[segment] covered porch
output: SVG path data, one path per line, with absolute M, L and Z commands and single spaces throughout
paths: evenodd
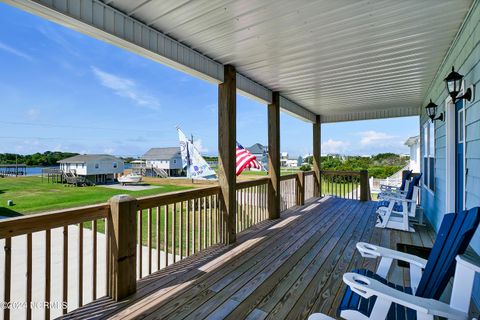
M 146 198 L 116 197 L 104 204 L 0 221 L 0 238 L 5 246 L 3 297 L 8 302 L 16 280 L 12 275 L 12 238 L 25 237 L 26 258 L 25 317 L 33 319 L 32 298 L 33 269 L 32 234 L 41 235 L 45 244 L 42 285 L 45 301 L 51 301 L 53 281 L 51 259 L 52 230 L 61 228 L 63 245 L 61 278 L 59 282 L 60 300 L 68 305 L 60 311 L 43 308 L 45 319 L 60 315 L 68 318 L 229 319 L 306 319 L 312 312 L 322 312 L 334 317 L 344 289 L 342 274 L 356 268 L 376 269 L 376 260 L 361 258 L 354 246 L 360 240 L 395 249 L 398 243 L 431 247 L 435 238 L 434 228 L 419 226 L 411 233 L 375 228 L 375 203 L 370 201 L 367 172 L 328 172 L 321 169 L 321 127 L 327 123 L 412 116 L 425 116 L 424 106 L 430 98 L 441 101 L 446 95 L 442 78 L 455 62 L 462 65 L 468 59 L 471 70 L 478 65 L 478 19 L 480 12 L 478 1 L 395 1 L 377 2 L 277 1 L 268 2 L 212 1 L 184 2 L 105 0 L 60 1 L 44 0 L 7 0 L 10 4 L 218 85 L 218 185 L 210 187 Z M 250 97 L 268 107 L 268 177 L 238 183 L 235 174 L 236 118 L 236 93 Z M 312 125 L 313 171 L 281 177 L 280 162 L 280 111 L 286 112 Z M 407 270 L 396 265 L 391 278 L 408 287 L 409 279 Z M 84 264 L 84 239 L 89 236 L 89 265 Z M 72 233 L 76 235 L 74 252 L 68 249 Z M 337 175 L 349 177 L 338 188 Z M 445 209 L 436 207 L 434 217 L 444 215 Z M 11 318 L 10 309 L 3 309 L 4 320 Z M 106 245 L 98 250 L 101 232 Z M 466 185 L 473 191 L 480 179 Z M 72 282 L 72 255 L 76 267 Z M 468 56 L 460 52 L 462 47 L 469 49 Z M 433 184 L 441 179 L 433 177 L 427 184 Z M 104 260 L 104 268 L 97 267 L 100 260 Z M 470 196 L 470 208 L 476 198 Z M 107 282 L 100 287 L 100 277 Z
M 280 219 L 264 221 L 239 234 L 236 243 L 228 246 L 216 245 L 140 280 L 135 294 L 124 301 L 116 302 L 105 297 L 89 304 L 67 315 L 68 319 L 106 318 L 189 319 L 305 319 L 313 312 L 322 312 L 335 317 L 345 286 L 342 281 L 343 273 L 359 268 L 376 269 L 377 259 L 363 259 L 355 248 L 357 242 L 362 241 L 396 249 L 397 242 L 431 248 L 436 235 L 430 226 L 416 226 L 418 232 L 412 233 L 375 228 L 375 202 L 352 200 L 327 196 L 320 199 L 312 198 L 303 206 L 295 206 L 283 212 Z M 390 278 L 399 284 L 409 286 L 409 274 L 407 268 L 396 266 Z

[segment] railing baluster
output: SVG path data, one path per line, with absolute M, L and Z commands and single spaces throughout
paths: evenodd
M 184 203 L 182 200 L 180 203 L 179 226 L 179 239 L 180 247 L 179 252 L 180 260 L 184 258 L 183 249 L 183 225 Z
M 5 254 L 4 269 L 4 302 L 9 304 L 11 293 L 11 252 L 12 242 L 11 238 L 5 238 L 4 250 Z M 10 308 L 3 308 L 3 320 L 10 320 Z
M 160 228 L 161 222 L 161 209 L 158 205 L 156 208 L 156 240 L 157 260 L 157 268 L 159 271 L 162 267 L 161 264 L 161 226 Z
M 172 231 L 171 239 L 171 243 L 173 259 L 173 263 L 175 263 L 177 261 L 176 256 L 177 249 L 176 248 L 177 244 L 176 239 L 176 216 L 177 212 L 176 207 L 176 201 L 175 203 L 174 201 L 172 211 L 173 209 L 172 216 L 172 222 L 171 233 Z
M 191 201 L 189 200 L 187 200 L 186 205 L 186 230 L 185 234 L 186 240 L 186 256 L 188 257 L 190 254 L 190 213 Z
M 64 304 L 63 313 L 64 314 L 66 314 L 68 310 L 67 306 L 68 304 L 68 250 L 68 225 L 64 226 L 63 233 L 63 278 L 62 299 Z
M 197 201 L 197 217 L 196 215 L 197 221 L 197 244 L 196 242 L 197 251 L 198 253 L 201 249 L 201 213 L 202 209 L 201 204 L 201 198 L 198 198 Z
M 203 221 L 202 222 L 203 228 L 202 232 L 203 236 L 203 245 L 202 249 L 205 249 L 207 246 L 207 212 L 206 201 L 206 197 L 203 197 L 202 200 L 203 204 L 202 217 Z
M 251 196 L 251 204 L 252 208 L 251 215 L 252 213 L 251 222 L 252 226 L 257 224 L 256 211 L 257 207 L 256 196 L 256 191 L 258 186 L 254 186 L 250 188 Z
M 32 316 L 32 310 L 31 306 L 32 300 L 32 234 L 28 232 L 27 237 L 27 264 L 26 281 L 27 279 L 26 288 L 26 304 L 27 302 L 26 309 L 26 318 L 31 320 Z
M 45 297 L 44 301 L 48 302 L 50 301 L 51 291 L 51 231 L 49 228 L 45 233 Z M 45 307 L 45 319 L 50 319 L 50 309 L 48 304 L 46 304 Z
M 215 214 L 216 218 L 216 235 L 215 233 L 216 241 L 217 243 L 223 241 L 222 236 L 221 238 L 222 222 L 220 211 L 218 203 L 218 197 L 216 194 L 214 197 Z
M 143 275 L 143 267 L 142 269 L 143 263 L 143 224 L 143 210 L 139 210 L 138 213 L 138 262 L 139 269 L 138 267 L 139 278 L 141 279 Z
M 208 236 L 209 240 L 209 245 L 210 247 L 213 243 L 213 218 L 212 209 L 213 211 L 212 204 L 212 196 L 210 195 L 208 199 L 209 203 L 209 215 L 208 222 L 209 226 L 208 230 L 209 232 Z
M 83 304 L 83 223 L 79 223 L 78 236 L 79 258 L 78 263 L 78 304 L 80 308 Z
M 97 295 L 97 220 L 93 220 L 92 223 L 92 299 L 96 301 Z
M 250 187 L 248 190 L 248 194 L 249 202 L 248 200 L 249 210 L 249 226 L 250 228 L 253 224 L 254 226 L 253 215 L 253 197 L 252 199 L 253 191 L 254 187 Z
M 148 207 L 147 212 L 147 237 L 148 255 L 148 274 L 152 274 L 152 209 Z
M 110 241 L 108 241 L 109 237 L 109 221 L 106 217 L 104 220 L 103 218 L 105 231 L 106 246 L 105 255 L 106 253 L 105 260 L 105 271 L 107 275 L 112 273 L 110 269 L 111 265 L 110 262 L 111 250 L 110 245 Z M 110 277 L 107 276 L 105 282 L 106 286 L 105 288 L 105 292 L 109 293 L 110 283 Z
M 165 263 L 165 267 L 169 266 L 168 265 L 168 242 L 169 242 L 168 238 L 168 234 L 169 214 L 169 207 L 170 206 L 166 205 L 164 207 L 164 226 L 163 230 L 164 234 L 164 251 Z

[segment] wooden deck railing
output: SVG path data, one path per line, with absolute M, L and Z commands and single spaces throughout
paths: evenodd
M 269 177 L 263 177 L 255 180 L 239 182 L 237 184 L 237 198 L 236 231 L 239 232 L 243 231 L 260 222 L 268 219 L 267 204 L 268 184 L 270 180 Z
M 167 194 L 138 199 L 137 212 L 137 277 L 141 278 L 213 245 L 223 241 L 225 228 L 221 219 L 218 200 L 219 186 L 175 192 Z
M 202 188 L 175 192 L 136 199 L 128 196 L 116 196 L 104 204 L 0 220 L 0 240 L 4 246 L 3 259 L 3 299 L 7 304 L 16 301 L 25 301 L 25 318 L 32 319 L 32 301 L 59 301 L 66 307 L 44 308 L 44 318 L 49 319 L 70 311 L 106 294 L 118 300 L 136 291 L 136 280 L 216 244 L 225 242 L 227 226 L 219 205 L 220 186 Z M 369 200 L 368 174 L 364 172 L 321 171 L 321 186 L 316 185 L 317 180 L 313 171 L 282 176 L 280 180 L 281 211 L 303 204 L 320 190 L 321 194 L 363 200 Z M 269 177 L 263 177 L 256 180 L 237 182 L 237 192 L 236 232 L 241 232 L 268 218 L 268 199 Z M 25 274 L 12 269 L 12 250 L 25 251 Z M 4 319 L 12 319 L 10 307 L 2 310 Z
M 347 171 L 325 170 L 321 170 L 321 186 L 322 196 L 330 196 L 348 199 L 354 199 L 364 201 L 371 200 L 368 178 L 368 171 L 364 170 L 360 171 Z
M 101 204 L 92 206 L 8 219 L 0 221 L 0 241 L 3 241 L 4 250 L 3 281 L 3 319 L 17 318 L 18 314 L 11 317 L 11 311 L 23 312 L 26 319 L 32 319 L 32 308 L 38 308 L 39 301 L 57 302 L 57 305 L 44 305 L 44 319 L 58 316 L 89 301 L 95 300 L 99 296 L 105 295 L 106 287 L 100 284 L 98 273 L 107 271 L 105 262 L 109 254 L 105 245 L 101 253 L 98 245 L 99 229 L 105 229 L 106 223 L 110 208 L 108 204 Z M 12 275 L 19 275 L 19 270 L 12 269 L 12 250 L 18 250 L 25 253 L 25 278 L 13 278 Z M 105 267 L 102 271 L 98 267 L 98 260 L 103 260 Z M 33 290 L 33 282 L 42 286 L 42 290 Z M 89 292 L 84 292 L 85 285 L 90 288 Z M 22 289 L 17 286 L 26 283 Z M 59 289 L 53 295 L 53 288 Z M 75 300 L 70 299 L 72 295 L 76 296 Z M 75 269 L 75 273 L 68 272 Z M 89 265 L 85 264 L 88 259 Z M 89 279 L 85 278 L 88 273 Z

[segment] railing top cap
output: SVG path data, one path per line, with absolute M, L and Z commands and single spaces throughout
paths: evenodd
M 131 201 L 135 201 L 138 200 L 130 195 L 126 194 L 122 194 L 120 195 L 116 195 L 110 198 L 109 203 L 127 202 Z

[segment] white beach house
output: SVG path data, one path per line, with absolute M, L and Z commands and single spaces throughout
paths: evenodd
M 66 173 L 73 173 L 79 176 L 83 176 L 95 183 L 104 183 L 113 182 L 124 170 L 124 161 L 121 159 L 110 155 L 102 154 L 92 154 L 86 155 L 78 155 L 58 161 L 61 170 L 62 170 Z
M 181 155 L 179 147 L 164 147 L 162 148 L 152 148 L 145 153 L 141 158 L 145 163 L 147 170 L 146 175 L 150 175 L 149 172 L 155 175 L 163 176 L 165 173 L 169 176 L 181 176 L 183 168 Z
M 410 158 L 409 163 L 409 170 L 413 170 L 413 172 L 420 172 L 420 136 L 417 135 L 409 138 L 406 140 L 405 145 L 409 147 L 410 151 L 409 154 Z

